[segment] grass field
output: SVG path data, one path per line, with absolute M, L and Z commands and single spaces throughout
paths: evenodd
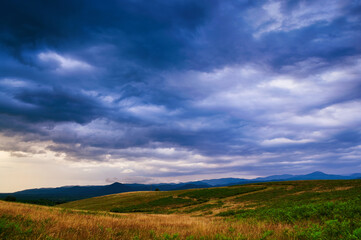
M 199 189 L 163 192 L 137 192 L 117 194 L 81 200 L 60 205 L 56 207 L 46 207 L 27 204 L 0 202 L 0 239 L 224 239 L 361 239 L 361 180 L 337 180 L 333 181 L 309 181 L 275 182 L 207 189 Z

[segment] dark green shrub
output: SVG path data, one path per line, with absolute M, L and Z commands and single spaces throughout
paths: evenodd
M 16 197 L 12 196 L 6 196 L 4 199 L 5 201 L 14 202 L 16 201 Z

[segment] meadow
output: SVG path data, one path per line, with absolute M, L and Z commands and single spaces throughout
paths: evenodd
M 116 194 L 70 202 L 53 207 L 48 207 L 35 205 L 0 201 L 0 239 L 160 239 L 216 239 L 220 240 L 233 239 L 361 239 L 361 180 L 333 180 L 331 181 L 302 181 L 261 183 L 217 188 L 170 191 L 136 192 Z

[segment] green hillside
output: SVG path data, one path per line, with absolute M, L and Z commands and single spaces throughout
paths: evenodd
M 348 202 L 356 202 L 360 201 L 361 193 L 361 180 L 331 180 L 329 181 L 302 181 L 274 182 L 215 188 L 174 191 L 135 192 L 110 195 L 71 202 L 60 205 L 60 207 L 86 210 L 97 210 L 117 212 L 135 212 L 158 213 L 191 213 L 195 215 L 242 216 L 254 216 L 265 217 L 269 215 L 276 216 L 270 209 L 294 209 L 303 206 L 316 206 L 324 204 L 336 204 Z
M 59 206 L 66 208 L 109 211 L 119 213 L 141 212 L 146 213 L 161 213 L 175 216 L 186 215 L 190 216 L 222 219 L 228 222 L 234 222 L 238 227 L 244 224 L 251 224 L 245 231 L 255 232 L 259 230 L 252 230 L 253 226 L 266 225 L 268 229 L 260 237 L 250 234 L 245 237 L 218 238 L 222 239 L 334 239 L 348 239 L 352 240 L 361 239 L 361 180 L 322 180 L 317 181 L 296 181 L 274 182 L 216 188 L 161 192 L 138 192 L 118 194 L 82 200 L 64 204 Z M 233 231 L 234 227 L 230 227 L 229 231 Z
M 226 199 L 239 195 L 266 189 L 266 187 L 259 185 L 244 185 L 242 186 L 222 187 L 216 188 L 184 190 L 172 191 L 132 192 L 108 195 L 104 196 L 81 200 L 59 205 L 61 207 L 85 210 L 97 210 L 119 212 L 135 212 L 164 213 L 179 212 L 195 206 L 202 206 L 215 200 Z

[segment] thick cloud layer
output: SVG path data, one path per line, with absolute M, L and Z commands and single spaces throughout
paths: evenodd
M 361 38 L 361 4 L 357 1 L 328 1 L 327 5 L 322 1 L 195 1 L 186 0 L 164 1 L 64 1 L 4 1 L 0 3 L 0 122 L 1 150 L 10 153 L 13 158 L 35 156 L 42 159 L 51 154 L 71 163 L 109 164 L 119 171 L 119 176 L 156 178 L 214 176 L 239 176 L 307 172 L 314 170 L 350 173 L 361 167 Z

